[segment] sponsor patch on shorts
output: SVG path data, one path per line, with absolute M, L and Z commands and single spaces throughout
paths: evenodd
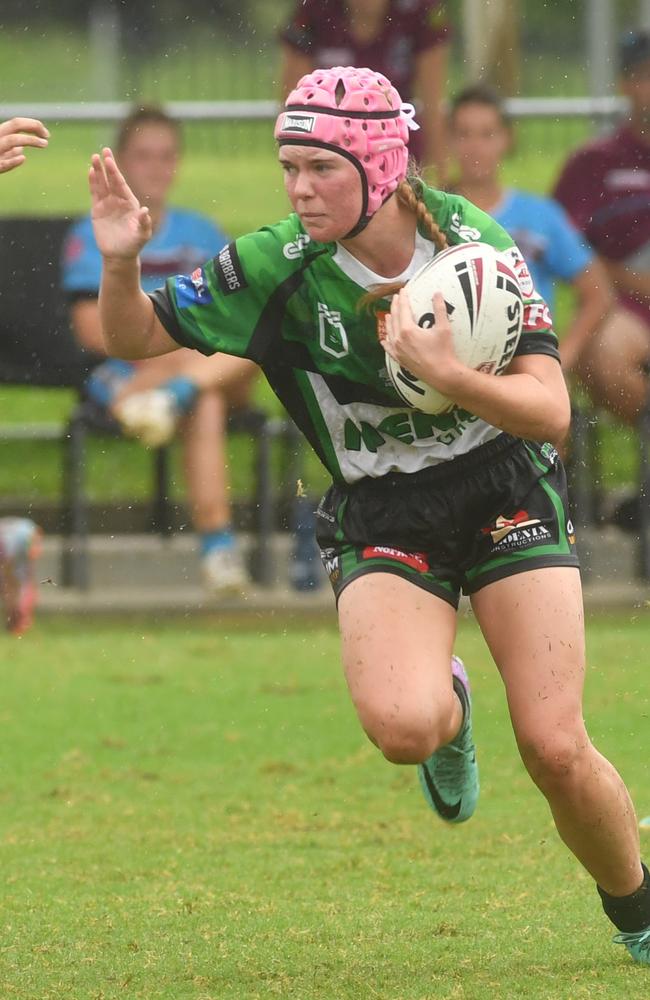
M 408 552 L 392 547 L 377 545 L 372 546 L 367 546 L 361 551 L 362 559 L 389 559 L 406 565 L 420 572 L 428 572 L 430 568 L 428 559 L 424 553 Z
M 551 531 L 539 518 L 529 515 L 526 510 L 519 510 L 510 517 L 499 515 L 492 525 L 482 529 L 482 535 L 490 535 L 493 545 L 493 552 L 507 552 L 520 550 L 541 544 L 551 543 L 555 540 Z

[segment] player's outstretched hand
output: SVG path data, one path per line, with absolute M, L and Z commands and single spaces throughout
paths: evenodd
M 148 208 L 141 206 L 121 173 L 109 148 L 104 148 L 101 154 L 92 155 L 89 182 L 92 204 L 91 214 L 96 242 L 103 258 L 135 259 L 152 234 L 152 224 Z
M 11 171 L 22 164 L 26 158 L 24 151 L 25 147 L 30 147 L 42 148 L 48 145 L 49 132 L 43 123 L 36 119 L 20 117 L 16 117 L 0 123 L 0 174 Z

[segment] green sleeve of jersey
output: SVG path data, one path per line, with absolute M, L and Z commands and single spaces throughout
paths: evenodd
M 445 234 L 450 245 L 474 241 L 485 242 L 505 253 L 518 279 L 523 296 L 524 312 L 522 331 L 515 355 L 542 354 L 553 357 L 559 361 L 558 339 L 552 328 L 552 320 L 548 306 L 535 289 L 523 256 L 506 230 L 489 215 L 459 195 L 445 193 L 426 187 L 423 193 L 426 204 L 438 225 Z
M 271 338 L 278 329 L 277 317 L 285 305 L 284 295 L 278 295 L 300 263 L 284 252 L 291 234 L 295 239 L 295 223 L 286 220 L 276 225 L 242 237 L 223 248 L 217 256 L 189 275 L 179 275 L 169 278 L 163 287 L 151 294 L 156 314 L 167 331 L 179 344 L 196 349 L 207 355 L 222 352 L 262 363 L 269 349 Z

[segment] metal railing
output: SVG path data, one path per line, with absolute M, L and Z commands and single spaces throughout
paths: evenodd
M 627 106 L 624 98 L 616 96 L 602 97 L 512 98 L 504 100 L 505 109 L 513 118 L 559 118 L 576 117 L 598 119 L 611 119 L 624 112 Z M 0 120 L 18 116 L 36 117 L 51 122 L 115 122 L 121 120 L 132 108 L 132 102 L 116 101 L 94 102 L 0 102 Z M 170 114 L 184 121 L 258 121 L 273 120 L 279 111 L 278 102 L 270 100 L 239 101 L 172 101 L 163 103 Z

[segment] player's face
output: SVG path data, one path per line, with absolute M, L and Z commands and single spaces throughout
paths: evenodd
M 179 160 L 179 149 L 177 136 L 173 129 L 163 124 L 144 124 L 129 136 L 125 146 L 119 153 L 119 164 L 129 185 L 140 202 L 150 206 L 164 204 L 175 176 Z
M 298 214 L 305 229 L 312 238 L 321 242 L 335 241 L 345 236 L 356 224 L 361 213 L 362 196 L 360 175 L 354 165 L 342 156 L 321 148 L 286 145 L 280 148 L 279 157 L 284 175 L 285 188 L 294 211 Z
M 457 164 L 460 183 L 479 183 L 496 179 L 503 158 L 508 150 L 510 142 L 510 132 L 502 120 L 498 110 L 486 104 L 476 103 L 469 103 L 460 107 L 455 111 L 450 124 L 450 143 L 452 154 Z

